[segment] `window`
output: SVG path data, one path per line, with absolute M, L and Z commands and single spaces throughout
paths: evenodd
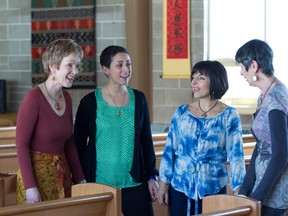
M 288 68 L 285 64 L 288 59 L 288 34 L 285 30 L 285 21 L 288 17 L 287 8 L 288 2 L 284 1 L 264 0 L 204 0 L 205 23 L 204 24 L 206 45 L 204 49 L 206 59 L 218 60 L 224 64 L 227 70 L 229 82 L 229 89 L 222 99 L 229 101 L 231 105 L 255 106 L 257 98 L 260 92 L 258 88 L 249 87 L 245 80 L 240 76 L 240 67 L 236 65 L 234 59 L 237 49 L 246 42 L 254 38 L 264 40 L 270 45 L 274 52 L 274 67 L 276 76 L 283 81 L 286 85 L 288 84 L 287 73 Z

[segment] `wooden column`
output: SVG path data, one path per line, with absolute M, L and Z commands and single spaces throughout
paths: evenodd
M 125 0 L 126 16 L 127 47 L 131 57 L 132 65 L 132 76 L 130 82 L 130 86 L 144 92 L 148 102 L 151 120 L 153 119 L 152 98 L 152 33 L 152 0 Z

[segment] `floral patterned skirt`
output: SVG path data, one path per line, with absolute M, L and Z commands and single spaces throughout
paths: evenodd
M 32 167 L 34 174 L 34 176 L 42 201 L 53 200 L 67 197 L 71 197 L 71 192 L 72 180 L 70 171 L 65 155 L 52 155 L 43 153 L 35 152 L 31 152 Z M 26 204 L 26 197 L 24 185 L 22 180 L 22 176 L 20 170 L 18 170 L 17 177 L 17 185 L 16 194 L 17 204 L 21 205 L 22 204 Z

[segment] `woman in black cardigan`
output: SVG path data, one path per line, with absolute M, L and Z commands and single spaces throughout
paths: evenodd
M 158 189 L 157 179 L 158 172 L 155 167 L 156 161 L 151 132 L 149 111 L 145 95 L 140 91 L 130 88 L 128 85 L 132 70 L 130 56 L 125 48 L 118 46 L 109 46 L 103 50 L 100 58 L 100 62 L 103 72 L 108 79 L 108 83 L 83 97 L 77 111 L 74 130 L 75 139 L 78 152 L 84 174 L 88 182 L 96 182 L 111 185 L 122 189 L 122 211 L 125 216 L 132 216 L 136 215 L 151 216 L 153 215 L 152 201 L 156 200 Z

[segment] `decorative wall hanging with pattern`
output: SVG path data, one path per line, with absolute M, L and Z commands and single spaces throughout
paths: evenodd
M 32 53 L 32 84 L 34 86 L 46 80 L 42 65 L 42 55 L 49 43 L 58 38 L 70 38 L 76 41 L 83 48 L 84 56 L 80 66 L 80 71 L 76 79 L 73 84 L 72 88 L 91 88 L 96 86 L 96 68 L 95 25 L 95 0 L 32 0 L 31 13 Z

